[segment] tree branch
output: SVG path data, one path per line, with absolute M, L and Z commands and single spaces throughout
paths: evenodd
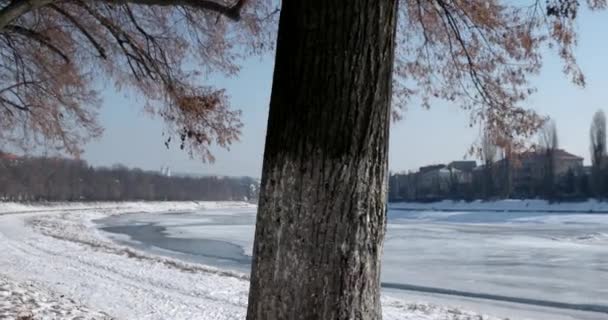
M 494 105 L 497 99 L 492 99 L 492 96 L 488 92 L 484 83 L 477 71 L 476 65 L 470 54 L 464 39 L 463 38 L 458 27 L 455 19 L 452 15 L 450 10 L 443 0 L 437 0 L 438 4 L 444 12 L 443 16 L 436 8 L 438 14 L 442 17 L 443 24 L 447 34 L 450 45 L 452 47 L 450 32 L 450 29 L 464 53 L 467 62 L 469 74 L 474 85 L 484 101 L 490 106 Z M 452 56 L 454 52 L 451 48 Z M 444 15 L 447 21 L 443 18 Z
M 216 12 L 229 18 L 235 21 L 240 21 L 240 12 L 248 0 L 238 0 L 233 5 L 229 5 L 210 0 L 99 0 L 97 1 L 115 4 L 127 4 L 129 3 L 141 5 L 156 6 L 183 6 Z M 0 10 L 0 30 L 4 30 L 11 22 L 28 12 L 56 2 L 56 0 L 13 0 L 12 2 Z
M 2 97 L 0 97 L 0 102 L 3 102 L 19 110 L 24 111 L 28 111 L 31 109 L 27 106 L 22 106 L 9 100 Z
M 149 67 L 146 60 L 150 61 L 151 59 L 148 55 L 142 54 L 143 50 L 133 42 L 130 36 L 122 30 L 118 28 L 107 18 L 89 7 L 81 1 L 76 2 L 76 4 L 83 8 L 103 26 L 113 36 L 123 52 L 126 58 L 128 64 L 133 74 L 138 81 L 141 81 L 141 76 L 146 77 L 146 76 L 155 81 L 156 77 L 154 73 Z M 125 45 L 131 48 L 133 52 L 130 52 Z M 159 71 L 155 70 L 159 76 L 161 76 Z M 140 76 L 135 66 L 139 69 Z M 137 64 L 133 65 L 132 60 Z
M 4 92 L 13 90 L 13 89 L 21 86 L 25 86 L 35 84 L 37 83 L 34 81 L 24 81 L 22 82 L 16 83 L 8 87 L 4 88 L 0 90 L 0 94 L 4 93 Z
M 8 25 L 4 28 L 15 33 L 34 40 L 45 46 L 63 58 L 66 63 L 69 63 L 70 61 L 69 57 L 58 48 L 51 43 L 49 38 L 35 31 L 20 26 L 14 25 Z
M 106 51 L 86 29 L 85 27 L 81 25 L 77 19 L 61 8 L 55 5 L 56 4 L 51 4 L 50 7 L 57 12 L 62 15 L 72 23 L 89 41 L 95 48 L 98 52 L 101 58 L 107 59 Z
M 0 10 L 0 30 L 4 30 L 11 22 L 18 18 L 22 15 L 32 10 L 42 7 L 51 3 L 56 0 L 13 0 L 12 2 Z
M 240 14 L 241 10 L 248 0 L 239 0 L 231 6 L 210 0 L 101 0 L 101 1 L 114 4 L 133 4 L 153 6 L 183 6 L 216 12 L 229 18 L 236 21 L 240 20 Z

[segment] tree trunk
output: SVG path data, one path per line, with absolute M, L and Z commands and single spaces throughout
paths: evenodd
M 248 311 L 248 319 L 381 319 L 380 292 L 380 261 L 386 223 L 387 163 L 392 73 L 398 0 L 308 0 L 282 2 L 260 198 L 257 220 Z

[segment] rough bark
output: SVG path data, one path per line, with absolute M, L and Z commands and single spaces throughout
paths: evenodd
M 388 137 L 392 74 L 394 55 L 397 0 L 308 0 L 282 2 L 279 31 L 255 240 L 248 314 L 249 320 L 296 319 L 381 319 L 380 292 L 380 262 L 386 221 L 387 171 Z

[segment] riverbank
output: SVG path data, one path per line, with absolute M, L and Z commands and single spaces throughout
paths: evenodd
M 608 213 L 608 202 L 603 202 L 591 199 L 586 201 L 578 202 L 551 202 L 544 200 L 529 199 L 524 200 L 506 199 L 508 200 L 484 201 L 480 200 L 470 201 L 460 201 L 446 200 L 435 202 L 421 203 L 423 202 L 393 202 L 389 204 L 389 207 L 394 210 L 425 211 L 433 211 L 456 212 L 460 211 L 475 212 L 533 212 L 556 213 Z

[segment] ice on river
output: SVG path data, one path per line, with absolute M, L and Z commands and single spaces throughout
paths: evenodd
M 591 305 L 607 309 L 608 293 L 608 214 L 587 214 L 557 210 L 554 205 L 551 211 L 493 210 L 487 211 L 482 208 L 466 211 L 436 211 L 419 208 L 408 210 L 401 204 L 389 210 L 389 223 L 384 249 L 382 280 L 384 284 L 414 286 L 431 290 L 444 289 L 474 294 L 506 296 L 574 306 Z M 212 240 L 229 243 L 239 246 L 243 255 L 250 256 L 253 243 L 255 209 L 243 209 L 239 212 L 218 209 L 206 211 L 204 215 L 194 213 L 168 217 L 162 214 L 149 216 L 144 220 L 162 228 L 158 241 L 151 244 L 163 247 L 163 242 L 173 239 Z M 239 261 L 246 265 L 224 264 L 221 259 L 214 262 L 220 267 L 232 267 L 238 270 L 247 270 L 249 261 L 241 257 Z M 130 215 L 131 222 L 141 222 L 137 217 Z M 108 223 L 122 223 L 119 218 Z M 583 206 L 569 206 L 583 210 Z M 194 255 L 205 255 L 204 251 Z M 596 209 L 601 207 L 594 203 Z M 515 208 L 523 207 L 510 205 Z

